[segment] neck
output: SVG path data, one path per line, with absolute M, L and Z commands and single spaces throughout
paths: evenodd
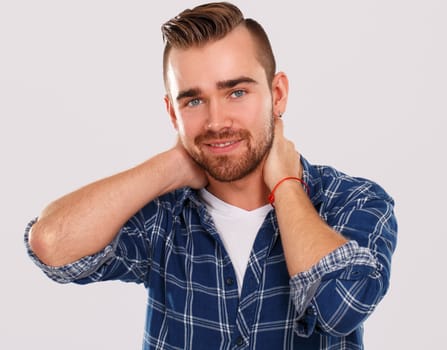
M 254 210 L 268 203 L 268 197 L 269 191 L 263 179 L 262 172 L 262 166 L 240 180 L 229 182 L 221 182 L 209 176 L 208 177 L 208 185 L 207 190 L 215 196 L 229 204 L 247 210 Z

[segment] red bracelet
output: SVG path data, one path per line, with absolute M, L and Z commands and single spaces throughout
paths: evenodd
M 310 192 L 309 187 L 306 182 L 305 182 L 301 179 L 297 177 L 291 177 L 286 177 L 282 179 L 275 185 L 270 194 L 268 197 L 269 203 L 273 206 L 275 205 L 273 204 L 275 199 L 274 193 L 279 186 L 280 185 L 285 181 L 288 180 L 295 180 L 301 183 L 304 187 L 308 195 L 309 195 Z

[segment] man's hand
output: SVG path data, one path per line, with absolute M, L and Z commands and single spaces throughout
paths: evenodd
M 328 226 L 319 216 L 303 188 L 294 181 L 286 181 L 275 190 L 275 211 L 277 216 L 285 258 L 290 276 L 307 270 L 328 254 L 348 241 Z M 292 176 L 302 178 L 302 168 L 300 160 L 300 155 L 296 150 L 294 144 L 283 136 L 283 122 L 278 117 L 275 121 L 275 131 L 273 144 L 264 164 L 264 181 L 271 190 L 284 177 Z
M 182 180 L 183 186 L 188 186 L 195 189 L 199 189 L 203 188 L 208 184 L 208 180 L 206 176 L 205 171 L 200 167 L 197 164 L 191 157 L 185 149 L 180 140 L 178 140 L 177 145 L 171 150 L 177 154 L 178 158 L 178 173 Z
M 275 117 L 275 128 L 273 144 L 265 162 L 263 171 L 264 181 L 270 190 L 284 177 L 292 176 L 302 178 L 302 168 L 300 160 L 300 155 L 296 149 L 294 143 L 284 137 L 283 130 L 283 120 Z

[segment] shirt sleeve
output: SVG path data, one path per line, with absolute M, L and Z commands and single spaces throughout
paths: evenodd
M 102 265 L 112 257 L 114 253 L 114 246 L 116 246 L 116 240 L 94 255 L 84 257 L 72 263 L 57 267 L 47 265 L 40 260 L 34 253 L 29 244 L 29 235 L 32 227 L 37 220 L 35 217 L 28 225 L 25 230 L 25 234 L 24 239 L 27 252 L 33 262 L 51 279 L 59 283 L 68 283 L 79 279 L 79 280 L 91 274 L 97 267 Z
M 38 219 L 32 220 L 28 225 L 25 231 L 25 245 L 28 253 L 33 262 L 50 278 L 59 283 L 68 283 L 72 282 L 80 284 L 85 284 L 93 282 L 109 280 L 120 280 L 128 282 L 143 283 L 150 264 L 150 243 L 149 232 L 154 219 L 154 215 L 147 215 L 150 208 L 144 208 L 136 214 L 124 225 L 116 236 L 114 240 L 103 249 L 95 254 L 84 257 L 74 262 L 58 267 L 49 266 L 44 263 L 35 255 L 30 246 L 29 241 L 29 234 L 33 225 Z
M 297 274 L 291 278 L 290 283 L 292 296 L 298 315 L 294 326 L 298 335 L 307 337 L 316 332 L 339 337 L 349 334 L 361 325 L 366 318 L 370 315 L 385 294 L 389 286 L 391 257 L 396 245 L 397 225 L 393 210 L 394 202 L 377 185 L 373 185 L 374 190 L 365 191 L 359 189 L 359 196 L 351 196 L 348 201 L 341 206 L 337 205 L 335 209 L 324 218 L 329 225 L 349 239 L 350 241 L 326 256 L 307 271 Z

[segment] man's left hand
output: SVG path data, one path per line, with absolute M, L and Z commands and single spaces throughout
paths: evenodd
M 283 122 L 281 118 L 275 117 L 274 136 L 272 147 L 265 161 L 263 171 L 264 181 L 270 190 L 282 179 L 285 177 L 292 176 L 302 178 L 302 168 L 300 160 L 300 154 L 296 149 L 294 143 L 284 137 L 283 128 Z

